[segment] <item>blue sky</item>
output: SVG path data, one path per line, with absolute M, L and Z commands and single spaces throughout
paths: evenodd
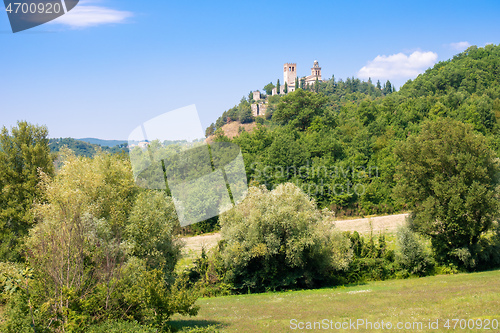
M 371 77 L 383 81 L 389 79 L 398 87 L 437 62 L 448 59 L 469 45 L 500 44 L 500 1 L 273 1 L 172 1 L 88 0 L 81 2 L 72 12 L 50 23 L 16 34 L 11 32 L 6 12 L 0 14 L 0 126 L 12 127 L 19 120 L 48 125 L 51 137 L 95 137 L 105 139 L 126 139 L 131 131 L 142 123 L 163 113 L 195 103 L 204 128 L 250 92 L 278 79 L 283 80 L 281 68 L 284 62 L 297 62 L 299 75 L 309 75 L 313 61 L 317 59 L 323 70 L 323 78 Z

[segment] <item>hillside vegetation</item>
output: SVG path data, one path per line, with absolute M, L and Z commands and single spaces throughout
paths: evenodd
M 385 93 L 370 82 L 362 82 L 356 78 L 342 81 L 329 80 L 319 84 L 318 93 L 301 89 L 283 96 L 271 96 L 278 101 L 270 102 L 264 126 L 260 125 L 251 133 L 243 133 L 231 140 L 240 145 L 244 155 L 249 181 L 254 184 L 263 184 L 270 188 L 284 182 L 295 182 L 315 199 L 321 207 L 328 207 L 339 214 L 362 215 L 400 211 L 406 207 L 404 200 L 398 200 L 393 196 L 396 168 L 400 161 L 393 151 L 410 135 L 420 133 L 422 123 L 438 119 L 455 120 L 471 125 L 474 131 L 485 136 L 489 147 L 498 154 L 500 150 L 499 132 L 500 106 L 500 46 L 488 45 L 483 48 L 472 47 L 449 60 L 439 63 L 416 78 L 407 82 L 398 92 Z M 216 127 L 224 122 L 230 109 L 218 122 Z M 218 140 L 227 140 L 220 131 Z
M 281 96 L 269 96 L 267 117 L 259 117 L 255 129 L 229 139 L 221 128 L 237 114 L 239 123 L 252 124 L 249 100 L 244 100 L 219 124 L 210 127 L 214 141 L 233 142 L 241 146 L 250 187 L 247 193 L 243 182 L 214 187 L 241 202 L 217 216 L 182 229 L 179 216 L 201 217 L 224 201 L 205 189 L 215 165 L 226 183 L 234 170 L 229 164 L 239 153 L 237 145 L 205 145 L 201 142 L 152 142 L 146 147 L 135 147 L 128 156 L 97 149 L 87 157 L 81 156 L 88 146 L 72 141 L 59 140 L 56 144 L 77 144 L 78 155 L 67 149 L 52 153 L 47 128 L 22 121 L 9 130 L 4 127 L 0 133 L 0 279 L 1 331 L 6 333 L 55 332 L 170 332 L 174 314 L 195 316 L 202 306 L 205 323 L 229 325 L 234 321 L 240 330 L 255 331 L 281 328 L 295 310 L 305 321 L 313 315 L 381 318 L 383 308 L 394 319 L 446 318 L 485 319 L 498 312 L 498 272 L 420 279 L 363 285 L 344 293 L 336 289 L 280 295 L 271 292 L 321 288 L 366 283 L 370 281 L 483 271 L 500 267 L 500 217 L 499 102 L 500 45 L 481 48 L 472 47 L 448 61 L 440 63 L 395 92 L 388 81 L 384 87 L 355 79 L 340 81 L 331 80 Z M 384 213 L 409 210 L 408 224 L 391 234 L 353 231 L 334 227 L 333 220 L 340 215 Z M 220 228 L 220 241 L 209 251 L 204 251 L 189 264 L 181 263 L 183 244 L 179 236 L 190 231 L 209 231 Z M 172 197 L 169 187 L 177 178 L 190 183 L 185 198 Z M 199 296 L 240 295 L 229 300 L 196 301 Z M 249 300 L 241 294 L 258 292 L 270 293 Z M 246 320 L 249 316 L 263 324 L 257 327 Z M 216 146 L 231 146 L 229 151 L 221 154 Z M 330 305 L 345 312 L 324 312 Z M 191 332 L 214 332 L 209 326 Z M 182 199 L 193 206 L 178 205 Z

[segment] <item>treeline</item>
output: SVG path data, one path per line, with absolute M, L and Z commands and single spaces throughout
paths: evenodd
M 127 143 L 122 144 L 111 147 L 94 144 L 83 141 L 70 138 L 54 138 L 49 140 L 49 145 L 51 153 L 57 153 L 63 148 L 68 148 L 72 150 L 77 156 L 92 157 L 99 151 L 103 151 L 113 153 L 128 153 Z
M 379 80 L 375 86 L 370 79 L 366 82 L 354 77 L 336 81 L 334 75 L 332 78 L 321 82 L 318 81 L 311 85 L 301 85 L 302 90 L 320 93 L 330 97 L 330 105 L 337 110 L 347 101 L 357 101 L 367 97 L 374 98 L 384 96 L 392 93 L 396 91 L 389 80 L 384 83 L 383 88 Z M 253 117 L 250 105 L 254 102 L 252 91 L 247 97 L 242 97 L 239 104 L 226 111 L 213 123 L 205 131 L 206 137 L 216 134 L 214 133 L 229 121 L 239 121 L 242 123 L 252 122 L 256 120 L 260 123 L 263 123 L 262 119 Z M 265 115 L 265 119 L 271 119 L 274 110 L 282 95 L 276 95 L 272 96 L 271 92 L 273 88 L 281 86 L 278 79 L 276 87 L 272 82 L 268 84 L 263 88 L 267 95 L 262 93 L 262 98 L 267 100 L 268 104 L 268 108 Z

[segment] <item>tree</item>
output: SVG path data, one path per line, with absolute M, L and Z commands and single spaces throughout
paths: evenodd
M 317 94 L 299 89 L 299 90 L 293 92 L 282 98 L 277 106 L 276 110 L 273 114 L 273 119 L 280 124 L 284 125 L 289 123 L 301 130 L 305 130 L 310 124 L 315 116 L 321 116 L 324 112 L 324 106 L 329 99 L 321 94 Z
M 379 79 L 378 81 L 377 79 L 377 84 L 376 85 L 377 89 L 382 90 L 381 84 Z
M 254 118 L 252 114 L 251 107 L 250 105 L 246 105 L 242 106 L 240 111 L 239 114 L 239 121 L 242 123 L 250 123 L 254 121 Z
M 295 90 L 299 88 L 299 80 L 297 77 L 295 80 Z
M 221 230 L 223 241 L 221 256 L 227 270 L 226 279 L 238 289 L 244 292 L 248 290 L 263 291 L 267 289 L 277 289 L 295 287 L 310 287 L 320 285 L 327 281 L 335 271 L 347 269 L 352 256 L 349 239 L 334 230 L 329 217 L 317 210 L 313 201 L 294 184 L 289 183 L 280 185 L 270 192 L 263 187 L 259 188 L 252 187 L 244 201 L 233 209 L 220 216 Z
M 488 148 L 486 139 L 480 134 L 474 133 L 471 126 L 448 118 L 439 118 L 435 120 L 423 123 L 421 133 L 412 135 L 396 149 L 396 154 L 401 161 L 397 168 L 397 176 L 398 184 L 395 190 L 396 195 L 407 202 L 412 210 L 411 224 L 414 229 L 431 237 L 432 245 L 439 259 L 444 262 L 452 261 L 459 264 L 456 255 L 457 251 L 468 251 L 473 257 L 481 235 L 492 227 L 492 222 L 499 214 L 499 204 L 495 188 L 498 183 L 499 166 L 494 152 Z
M 314 86 L 314 90 L 317 94 L 319 91 L 319 82 L 318 78 L 316 78 Z
M 22 240 L 32 226 L 34 221 L 31 209 L 33 203 L 42 200 L 42 194 L 38 186 L 40 179 L 40 170 L 51 176 L 54 172 L 53 162 L 50 153 L 47 127 L 33 125 L 21 120 L 10 132 L 4 126 L 0 134 L 0 260 L 17 261 L 21 260 L 21 252 Z
M 271 96 L 272 95 L 272 91 L 275 87 L 275 85 L 271 82 L 265 86 L 264 87 L 263 89 L 265 90 L 267 95 Z
M 215 124 L 213 123 L 208 127 L 207 128 L 205 134 L 206 137 L 210 137 L 209 136 L 214 134 L 216 129 Z
M 393 89 L 392 91 L 392 85 L 390 81 L 388 79 L 387 82 L 384 84 L 383 93 L 387 95 L 388 94 L 392 93 Z
M 75 157 L 69 153 L 63 166 L 53 179 L 42 173 L 41 187 L 47 200 L 35 206 L 37 225 L 31 229 L 26 244 L 30 267 L 34 278 L 30 283 L 29 303 L 35 315 L 36 324 L 45 331 L 58 332 L 73 331 L 92 322 L 101 322 L 107 319 L 125 319 L 162 328 L 172 313 L 195 314 L 197 310 L 194 304 L 197 296 L 186 291 L 174 280 L 174 268 L 180 253 L 180 245 L 174 240 L 173 230 L 179 226 L 172 200 L 162 192 L 144 191 L 137 196 L 130 165 L 119 157 L 100 153 L 93 159 Z M 20 309 L 8 318 L 7 326 L 19 317 L 27 317 L 31 313 L 25 309 Z
M 242 123 L 249 123 L 253 121 L 254 119 L 252 114 L 251 105 L 247 100 L 242 99 L 239 104 L 237 110 L 237 114 L 238 120 Z M 237 119 L 232 119 L 235 120 Z
M 288 92 L 288 86 L 287 82 L 285 82 L 284 89 L 284 94 L 287 94 Z
M 278 96 L 281 92 L 280 90 L 281 88 L 280 81 L 278 78 L 276 86 L 277 90 L 277 91 Z

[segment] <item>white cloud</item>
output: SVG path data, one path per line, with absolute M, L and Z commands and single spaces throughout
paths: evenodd
M 67 25 L 73 28 L 82 28 L 104 24 L 123 23 L 128 18 L 132 17 L 133 13 L 126 11 L 121 11 L 108 8 L 102 6 L 90 5 L 86 5 L 92 1 L 81 1 L 75 8 L 64 15 L 52 21 L 50 23 Z
M 436 63 L 438 56 L 435 52 L 426 52 L 416 51 L 408 55 L 400 53 L 387 56 L 385 55 L 379 55 L 373 60 L 368 62 L 368 64 L 359 70 L 358 75 L 361 78 L 394 79 L 402 78 L 406 79 L 413 78 L 417 76 Z
M 448 46 L 454 50 L 458 51 L 462 51 L 466 49 L 472 45 L 468 42 L 466 41 L 460 41 L 462 42 L 452 43 L 448 44 Z

